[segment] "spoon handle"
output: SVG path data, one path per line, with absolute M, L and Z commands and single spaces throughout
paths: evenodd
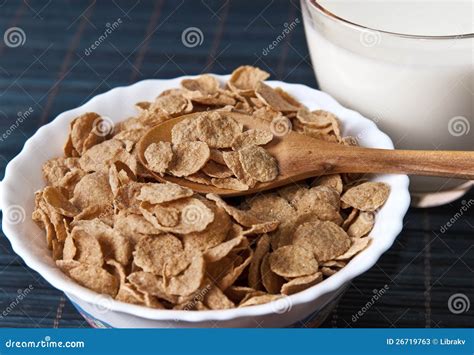
M 338 161 L 338 167 L 348 172 L 387 173 L 400 173 L 412 175 L 418 175 L 448 177 L 463 179 L 474 179 L 474 151 L 432 151 L 410 150 L 391 150 L 360 148 L 355 149 L 347 149 L 341 160 Z

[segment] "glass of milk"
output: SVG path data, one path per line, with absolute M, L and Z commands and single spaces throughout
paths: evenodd
M 306 36 L 311 57 L 320 88 L 330 94 L 342 104 L 361 113 L 376 122 L 380 128 L 390 135 L 396 147 L 402 149 L 449 150 L 474 150 L 474 0 L 301 0 Z M 455 179 L 411 177 L 411 188 L 414 205 L 422 207 L 444 204 L 460 197 L 471 187 L 473 183 Z

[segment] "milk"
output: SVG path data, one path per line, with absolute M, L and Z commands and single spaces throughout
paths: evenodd
M 353 23 L 378 30 L 411 35 L 444 36 L 474 33 L 474 2 L 470 0 L 321 0 L 317 2 L 334 14 Z
M 474 37 L 459 35 L 474 34 L 474 0 L 409 0 L 321 0 L 317 2 L 335 15 L 355 24 L 378 30 L 374 31 L 351 25 L 323 14 L 308 0 L 302 0 L 302 4 L 306 35 L 313 64 L 320 88 L 333 96 L 342 104 L 359 112 L 375 121 L 379 127 L 390 135 L 397 148 L 412 149 L 474 150 Z M 463 181 L 450 179 L 418 178 L 412 180 L 411 191 L 432 193 L 453 188 L 460 185 Z M 446 39 L 434 39 L 427 36 L 458 36 Z M 381 31 L 394 32 L 400 35 L 389 34 Z M 410 35 L 425 36 L 417 38 Z

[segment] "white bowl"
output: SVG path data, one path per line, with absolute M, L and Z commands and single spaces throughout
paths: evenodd
M 182 79 L 193 77 L 182 77 L 169 80 L 146 80 L 127 87 L 116 88 L 95 97 L 81 107 L 62 113 L 50 123 L 40 128 L 35 135 L 28 140 L 20 154 L 7 165 L 5 177 L 0 186 L 0 207 L 3 211 L 3 231 L 10 241 L 14 250 L 29 266 L 40 274 L 53 286 L 65 292 L 81 313 L 95 326 L 128 327 L 279 327 L 290 326 L 309 317 L 315 325 L 322 322 L 352 279 L 370 269 L 384 252 L 390 247 L 402 229 L 404 216 L 409 206 L 408 177 L 404 175 L 379 175 L 373 179 L 391 185 L 390 197 L 377 215 L 375 226 L 371 234 L 373 241 L 367 249 L 352 259 L 350 263 L 335 275 L 304 291 L 267 304 L 237 309 L 210 311 L 157 310 L 113 300 L 81 286 L 70 279 L 57 268 L 46 245 L 44 234 L 31 219 L 34 206 L 34 192 L 44 187 L 40 166 L 47 160 L 62 155 L 62 147 L 67 138 L 70 120 L 83 113 L 93 111 L 109 118 L 115 123 L 136 114 L 134 104 L 139 101 L 152 100 L 161 92 L 167 89 L 178 87 Z M 346 109 L 325 93 L 297 84 L 291 84 L 270 80 L 268 85 L 281 87 L 311 109 L 325 109 L 337 115 L 342 121 L 344 135 L 356 136 L 362 146 L 378 148 L 393 149 L 393 144 L 389 137 L 378 129 L 376 125 L 356 112 Z M 229 76 L 215 76 L 222 82 L 228 81 Z

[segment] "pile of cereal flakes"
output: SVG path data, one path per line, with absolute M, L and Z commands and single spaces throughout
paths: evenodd
M 244 191 L 254 186 L 259 182 L 271 182 L 278 176 L 278 165 L 276 159 L 267 152 L 262 146 L 272 141 L 273 135 L 270 130 L 252 129 L 244 130 L 243 124 L 239 122 L 226 111 L 213 110 L 198 113 L 197 117 L 193 116 L 184 119 L 172 127 L 171 136 L 171 142 L 160 141 L 151 143 L 144 151 L 145 166 L 148 170 L 161 175 L 167 173 L 176 177 L 181 177 L 200 184 L 211 185 L 221 188 Z
M 264 132 L 245 132 L 238 123 L 226 121 L 225 113 L 231 111 L 248 114 L 272 124 L 277 120 L 289 121 L 293 130 L 313 137 L 343 144 L 355 144 L 354 139 L 341 137 L 338 119 L 333 114 L 320 110 L 311 112 L 281 89 L 273 89 L 263 82 L 270 75 L 259 69 L 245 65 L 235 70 L 224 89 L 210 74 L 182 81 L 182 87 L 161 93 L 154 102 L 140 102 L 138 115 L 116 125 L 112 132 L 104 132 L 105 119 L 94 113 L 87 113 L 71 121 L 69 138 L 64 149 L 65 156 L 49 160 L 42 167 L 47 187 L 36 193 L 36 208 L 32 217 L 46 232 L 47 244 L 58 267 L 80 285 L 120 301 L 161 309 L 197 310 L 224 309 L 262 304 L 307 289 L 340 270 L 358 253 L 369 245 L 376 212 L 388 198 L 389 188 L 385 183 L 365 181 L 353 174 L 329 175 L 244 198 L 224 200 L 215 194 L 203 196 L 177 184 L 157 182 L 150 173 L 167 173 L 213 184 L 242 189 L 255 183 L 273 178 L 278 170 L 262 146 L 272 139 L 272 135 Z M 137 158 L 137 143 L 147 130 L 165 120 L 192 112 L 203 112 L 195 122 L 186 122 L 174 132 L 173 144 L 157 142 L 146 151 L 147 168 Z M 252 158 L 271 161 L 267 175 L 252 170 Z M 187 150 L 192 149 L 199 158 L 187 159 Z M 221 131 L 230 132 L 228 137 L 218 136 Z

